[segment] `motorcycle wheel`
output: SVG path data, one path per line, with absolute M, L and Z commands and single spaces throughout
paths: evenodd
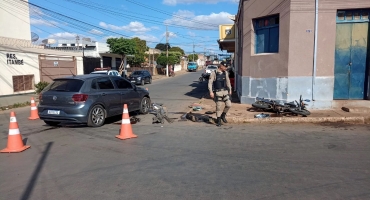
M 293 108 L 289 109 L 289 111 L 295 114 L 302 115 L 303 116 L 307 116 L 311 114 L 308 110 L 303 109 L 299 110 L 299 108 Z
M 251 105 L 256 108 L 263 109 L 271 109 L 271 105 L 267 103 L 259 101 L 256 102 Z

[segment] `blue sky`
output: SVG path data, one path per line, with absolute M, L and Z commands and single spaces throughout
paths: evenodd
M 53 0 L 29 0 L 29 2 L 62 14 L 66 16 L 57 15 L 49 11 L 32 6 L 30 8 L 31 26 L 31 30 L 40 36 L 40 40 L 47 38 L 62 39 L 68 39 L 75 38 L 76 34 L 82 37 L 89 37 L 97 41 L 104 41 L 110 37 L 139 37 L 148 41 L 148 46 L 153 47 L 160 42 L 165 43 L 165 32 L 167 23 L 170 37 L 169 42 L 172 46 L 180 46 L 188 52 L 192 51 L 194 42 L 196 52 L 212 51 L 217 52 L 218 48 L 217 42 L 218 36 L 218 25 L 234 23 L 227 17 L 236 14 L 238 5 L 236 0 L 149 0 L 145 1 L 141 0 L 61 0 L 57 1 Z

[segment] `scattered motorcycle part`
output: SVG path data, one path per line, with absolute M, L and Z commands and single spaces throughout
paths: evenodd
M 254 118 L 268 118 L 271 116 L 268 114 L 261 113 L 261 114 L 254 115 Z

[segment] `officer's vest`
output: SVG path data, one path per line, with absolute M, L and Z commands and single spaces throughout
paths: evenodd
M 214 90 L 227 89 L 226 80 L 226 72 L 223 72 L 220 74 L 215 71 L 216 75 L 216 77 L 213 83 L 213 88 Z

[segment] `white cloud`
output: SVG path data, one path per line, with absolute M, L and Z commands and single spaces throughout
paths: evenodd
M 152 35 L 135 35 L 131 37 L 137 37 L 143 40 L 146 40 L 148 44 L 149 43 L 151 43 L 155 42 L 153 43 L 159 42 L 159 39 L 156 37 Z
M 193 37 L 197 35 L 193 32 L 190 31 L 189 30 L 188 35 Z
M 169 5 L 174 6 L 178 4 L 188 4 L 199 3 L 212 4 L 216 4 L 222 2 L 238 3 L 240 1 L 238 0 L 200 0 L 202 1 L 196 0 L 163 0 L 162 3 L 166 5 Z
M 176 38 L 177 37 L 176 33 L 168 31 L 168 37 L 171 38 Z M 165 31 L 162 35 L 162 37 L 165 37 L 166 36 L 166 32 Z
M 97 35 L 103 35 L 104 33 L 103 32 L 96 29 L 93 29 L 89 31 L 89 33 Z
M 130 22 L 128 25 L 124 26 L 118 26 L 110 24 L 108 24 L 104 22 L 100 22 L 99 25 L 104 28 L 114 30 L 116 31 L 121 30 L 129 32 L 142 33 L 144 33 L 150 31 L 151 29 L 146 27 L 140 22 L 134 21 L 136 22 Z
M 74 33 L 66 32 L 61 32 L 59 33 L 55 33 L 48 36 L 48 38 L 57 39 L 75 39 L 78 34 Z
M 190 27 L 193 29 L 204 30 L 204 29 L 211 30 L 218 30 L 218 25 L 223 24 L 231 24 L 235 23 L 228 17 L 232 15 L 231 14 L 226 12 L 214 13 L 212 13 L 208 15 L 196 15 L 192 12 L 187 10 L 179 10 L 178 12 L 174 13 L 173 17 L 170 19 L 164 21 L 165 24 L 174 25 L 178 25 Z
M 31 25 L 37 25 L 46 26 L 55 27 L 58 23 L 54 21 L 49 21 L 41 19 L 30 18 L 30 21 Z

